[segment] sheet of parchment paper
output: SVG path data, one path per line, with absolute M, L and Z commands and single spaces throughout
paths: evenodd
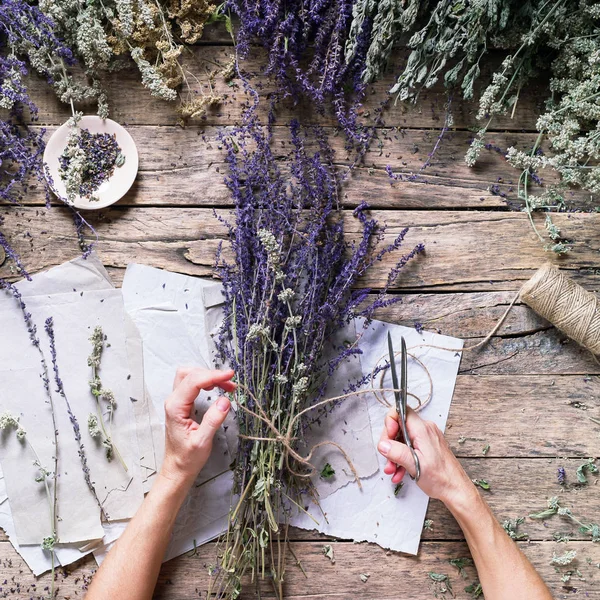
M 172 391 L 177 366 L 196 366 L 207 367 L 204 359 L 198 351 L 197 346 L 190 336 L 178 311 L 172 306 L 164 305 L 162 306 L 142 308 L 130 312 L 131 317 L 139 330 L 143 341 L 145 378 L 146 384 L 152 391 L 152 397 L 159 420 L 164 424 L 164 401 Z M 210 458 L 200 475 L 197 484 L 210 479 L 228 470 L 232 459 L 230 455 L 224 433 L 221 429 L 214 437 L 213 450 Z M 199 422 L 210 405 L 218 395 L 218 390 L 209 392 L 201 391 L 195 403 L 194 418 Z
M 325 534 L 357 541 L 371 541 L 385 548 L 412 554 L 417 554 L 428 503 L 428 498 L 409 477 L 405 478 L 403 486 L 396 496 L 389 477 L 383 473 L 385 458 L 379 457 L 380 469 L 371 477 L 361 480 L 362 490 L 353 482 L 326 497 L 321 493 L 320 508 L 310 504 L 309 512 L 320 523 L 317 527 L 311 518 L 302 513 L 292 519 L 293 525 L 306 529 L 316 529 Z M 400 337 L 404 336 L 409 350 L 425 364 L 433 380 L 433 394 L 430 402 L 420 413 L 423 418 L 435 422 L 444 431 L 460 361 L 460 354 L 429 348 L 410 348 L 422 344 L 429 344 L 447 348 L 462 348 L 463 341 L 458 339 L 427 332 L 420 334 L 409 328 L 375 321 L 363 331 L 359 320 L 356 331 L 362 332 L 360 346 L 363 351 L 361 358 L 363 373 L 370 373 L 381 357 L 387 358 L 387 330 L 391 332 L 395 350 L 400 350 Z M 429 380 L 421 367 L 409 358 L 409 390 L 425 400 L 429 390 Z M 372 444 L 377 445 L 387 409 L 369 393 L 369 413 L 372 426 Z M 317 488 L 320 494 L 326 484 L 318 481 Z M 386 376 L 384 380 L 384 387 L 392 387 Z
M 206 365 L 212 365 L 212 358 L 207 347 L 206 338 L 202 289 L 216 285 L 214 280 L 192 277 L 138 264 L 129 264 L 123 281 L 122 288 L 126 310 L 132 312 L 142 308 L 168 306 L 176 310 L 184 319 L 190 338 L 194 341 L 197 351 L 202 357 Z
M 161 463 L 164 449 L 164 433 L 156 414 L 143 380 L 143 359 L 140 335 L 132 321 L 128 318 L 126 323 L 127 350 L 130 363 L 132 396 L 135 400 L 134 409 L 140 454 L 140 461 L 143 466 L 143 475 L 147 478 L 144 482 L 146 492 L 152 476 L 156 473 L 156 462 L 155 451 Z M 30 281 L 23 281 L 15 285 L 24 298 L 34 296 L 107 289 L 115 288 L 109 275 L 96 254 L 92 253 L 87 259 L 80 257 L 34 275 Z
M 189 495 L 175 523 L 173 532 L 163 560 L 165 562 L 216 538 L 227 529 L 231 493 L 233 481 L 233 473 L 229 471 L 203 484 Z M 99 565 L 103 562 L 109 550 L 114 546 L 112 542 L 94 550 L 94 557 Z M 125 528 L 125 524 L 119 524 L 122 532 Z
M 37 328 L 42 347 L 49 363 L 50 353 L 44 327 L 45 318 L 53 317 L 59 369 L 71 407 L 79 422 L 90 469 L 97 493 L 110 519 L 117 520 L 132 517 L 143 498 L 135 425 L 129 392 L 129 373 L 124 333 L 124 311 L 119 291 L 106 289 L 87 292 L 27 297 L 27 307 Z M 47 445 L 53 437 L 44 388 L 41 383 L 39 354 L 30 342 L 20 311 L 12 298 L 3 297 L 0 306 L 0 328 L 11 341 L 10 350 L 0 350 L 0 380 L 3 407 L 20 416 L 26 429 L 29 422 L 34 442 L 44 447 L 36 451 L 45 466 L 52 461 L 52 447 Z M 86 541 L 103 535 L 98 521 L 99 509 L 85 511 L 89 520 L 70 517 L 81 513 L 85 501 L 94 501 L 84 481 L 71 425 L 64 400 L 54 392 L 54 401 L 59 437 L 59 537 L 64 542 Z M 117 407 L 114 412 L 111 435 L 128 468 L 128 472 L 115 460 L 108 464 L 103 448 L 87 432 L 87 416 L 96 410 L 96 403 L 89 389 L 90 370 L 86 361 L 92 347 L 88 339 L 96 324 L 101 325 L 111 345 L 104 353 L 101 369 L 103 384 L 115 393 Z M 13 515 L 20 543 L 38 543 L 45 531 L 45 518 L 32 518 L 33 507 L 27 502 L 39 496 L 39 484 L 21 476 L 27 461 L 31 462 L 25 452 L 14 446 L 12 438 L 2 448 L 2 462 Z M 85 489 L 60 494 L 60 487 L 65 486 L 69 476 Z M 24 392 L 24 370 L 28 373 L 25 381 L 37 384 Z
M 36 577 L 52 569 L 52 559 L 50 553 L 42 550 L 40 543 L 29 545 L 19 545 L 8 499 L 3 473 L 0 467 L 0 526 L 5 532 L 14 548 L 25 561 Z M 83 551 L 74 544 L 60 544 L 55 547 L 55 566 L 66 566 L 79 560 L 86 555 L 92 553 L 93 547 Z M 103 524 L 103 534 L 102 543 L 107 544 L 114 541 L 120 534 L 122 530 L 115 531 L 114 526 L 122 526 L 124 522 L 116 522 L 112 524 Z

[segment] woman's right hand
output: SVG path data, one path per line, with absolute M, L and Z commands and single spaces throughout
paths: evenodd
M 473 484 L 457 459 L 452 452 L 443 434 L 435 423 L 421 419 L 416 412 L 408 407 L 407 418 L 407 429 L 420 464 L 420 478 L 417 485 L 429 496 L 438 499 L 448 505 L 466 493 L 474 490 Z M 394 484 L 400 483 L 407 472 L 415 477 L 415 463 L 408 445 L 395 440 L 399 430 L 398 414 L 395 409 L 391 409 L 386 416 L 378 447 L 379 452 L 388 459 L 383 472 L 391 476 Z

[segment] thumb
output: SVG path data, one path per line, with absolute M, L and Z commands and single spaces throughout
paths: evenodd
M 404 467 L 409 474 L 414 477 L 416 474 L 415 463 L 411 452 L 407 445 L 400 442 L 388 440 L 383 440 L 379 442 L 378 447 L 379 452 L 388 459 L 399 466 Z
M 200 423 L 196 434 L 200 440 L 206 443 L 211 443 L 217 430 L 221 427 L 230 409 L 231 405 L 230 401 L 225 396 L 220 396 L 214 404 L 212 404 L 204 415 Z

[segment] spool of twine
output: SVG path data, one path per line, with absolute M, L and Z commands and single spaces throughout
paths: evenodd
M 520 299 L 524 302 L 538 314 L 546 319 L 576 342 L 596 355 L 600 355 L 600 301 L 596 295 L 588 291 L 573 281 L 557 268 L 549 263 L 542 266 L 523 286 L 520 291 Z

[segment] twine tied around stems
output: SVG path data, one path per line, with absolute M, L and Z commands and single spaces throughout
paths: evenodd
M 237 384 L 253 401 L 259 412 L 254 411 L 238 401 L 235 405 L 241 410 L 266 424 L 273 433 L 274 437 L 263 437 L 238 434 L 239 438 L 248 440 L 280 443 L 284 449 L 284 455 L 287 469 L 292 475 L 305 478 L 309 478 L 318 470 L 310 461 L 317 448 L 329 445 L 336 447 L 347 463 L 360 489 L 363 489 L 356 469 L 351 459 L 342 446 L 331 440 L 324 440 L 314 445 L 307 456 L 300 455 L 293 447 L 293 443 L 296 439 L 293 434 L 296 422 L 305 414 L 324 405 L 341 401 L 353 396 L 373 393 L 372 389 L 358 390 L 320 401 L 302 410 L 291 419 L 286 432 L 279 431 L 272 420 L 268 417 L 260 404 L 246 385 Z M 289 461 L 290 457 L 294 460 L 308 469 L 307 473 L 300 473 L 291 468 Z M 381 392 L 392 392 L 401 391 L 391 388 L 377 390 Z M 376 399 L 385 406 L 390 405 L 375 394 Z

